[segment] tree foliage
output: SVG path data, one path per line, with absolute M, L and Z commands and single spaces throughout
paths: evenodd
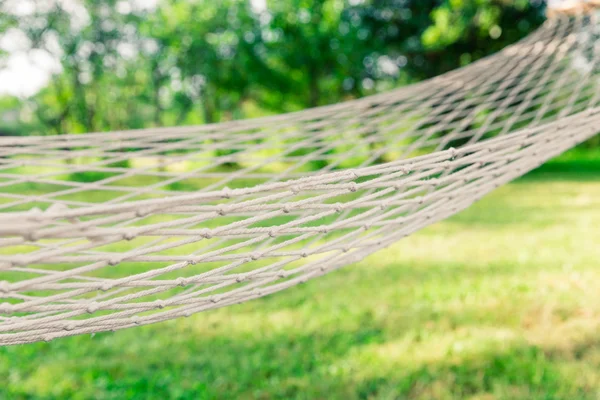
M 44 51 L 59 61 L 61 67 L 52 73 L 48 84 L 36 94 L 20 101 L 20 107 L 31 115 L 27 124 L 23 116 L 24 133 L 47 134 L 109 130 L 180 124 L 208 123 L 300 109 L 341 101 L 430 77 L 463 65 L 497 50 L 527 34 L 541 22 L 543 5 L 525 0 L 309 0 L 267 1 L 265 7 L 257 0 L 193 0 L 187 1 L 161 0 L 153 7 L 143 7 L 143 2 L 120 0 L 35 1 L 36 6 L 26 12 L 15 12 L 5 4 L 1 6 L 0 28 L 5 33 L 17 31 L 27 37 L 28 51 Z M 10 54 L 0 53 L 5 60 Z

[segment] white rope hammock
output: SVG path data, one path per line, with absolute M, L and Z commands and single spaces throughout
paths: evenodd
M 264 296 L 352 263 L 424 227 L 458 212 L 489 192 L 594 135 L 600 130 L 600 26 L 595 15 L 552 18 L 531 36 L 497 54 L 459 70 L 413 86 L 349 102 L 274 117 L 202 126 L 49 137 L 0 137 L 0 346 L 136 326 L 179 317 Z

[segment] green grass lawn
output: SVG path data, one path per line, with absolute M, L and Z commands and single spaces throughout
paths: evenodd
M 264 399 L 288 398 L 311 399 L 596 399 L 600 397 L 600 153 L 582 157 L 572 153 L 499 190 L 457 216 L 426 229 L 361 262 L 289 290 L 259 300 L 164 323 L 129 330 L 68 338 L 46 343 L 0 348 L 0 399 L 74 399 L 219 399 L 223 398 Z

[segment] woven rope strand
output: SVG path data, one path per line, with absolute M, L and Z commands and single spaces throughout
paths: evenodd
M 597 15 L 552 18 L 530 36 L 492 56 L 429 81 L 358 100 L 279 116 L 201 126 L 48 137 L 0 137 L 0 345 L 27 343 L 73 335 L 119 329 L 153 323 L 246 301 L 277 292 L 357 261 L 422 228 L 457 213 L 491 191 L 594 135 L 600 130 L 600 55 L 599 50 L 600 26 Z

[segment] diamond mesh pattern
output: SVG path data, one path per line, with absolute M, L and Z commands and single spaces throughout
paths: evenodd
M 542 164 L 546 160 L 597 134 L 600 128 L 600 26 L 595 15 L 552 19 L 529 37 L 499 53 L 464 68 L 419 84 L 354 101 L 274 117 L 202 126 L 49 137 L 0 137 L 0 345 L 24 343 L 72 335 L 118 329 L 174 318 L 267 295 L 354 262 L 422 228 L 462 210 L 493 189 Z

